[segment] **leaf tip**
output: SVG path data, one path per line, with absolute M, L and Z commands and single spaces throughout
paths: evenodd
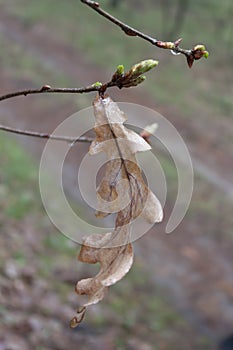
M 70 321 L 70 328 L 76 328 L 82 321 L 85 315 L 86 311 L 86 307 L 84 306 L 80 307 L 77 311 L 77 313 L 78 315 L 73 317 Z

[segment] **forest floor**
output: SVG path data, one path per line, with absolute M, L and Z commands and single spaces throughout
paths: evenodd
M 189 212 L 181 224 L 172 235 L 164 235 L 164 225 L 159 225 L 135 244 L 135 265 L 127 277 L 110 291 L 105 301 L 92 309 L 81 327 L 76 330 L 69 329 L 68 322 L 78 304 L 73 288 L 77 280 L 94 272 L 90 268 L 81 266 L 75 260 L 77 247 L 57 233 L 48 221 L 40 203 L 37 181 L 37 164 L 45 142 L 40 140 L 18 138 L 33 157 L 34 161 L 22 151 L 15 157 L 16 144 L 14 138 L 4 137 L 2 143 L 4 152 L 0 188 L 0 243 L 1 277 L 0 312 L 1 318 L 0 349 L 23 350 L 34 348 L 38 350 L 57 349 L 144 349 L 177 350 L 212 349 L 221 337 L 233 331 L 233 286 L 232 265 L 233 261 L 232 218 L 232 151 L 221 141 L 220 132 L 232 135 L 232 122 L 223 120 L 210 125 L 208 135 L 205 131 L 208 124 L 206 120 L 201 124 L 199 119 L 190 121 L 180 116 L 179 111 L 161 105 L 158 110 L 171 121 L 184 138 L 190 150 L 196 172 L 194 194 Z M 13 16 L 0 11 L 0 32 L 4 37 L 3 43 L 20 46 L 33 59 L 20 69 L 26 73 L 18 77 L 16 68 L 2 62 L 0 69 L 1 79 L 1 93 L 47 83 L 51 85 L 58 83 L 82 86 L 100 80 L 100 76 L 107 79 L 107 72 L 87 60 L 82 53 L 59 41 L 56 35 L 42 26 L 36 25 L 29 29 Z M 50 97 L 50 96 L 22 98 L 0 104 L 1 123 L 31 130 L 51 132 L 63 119 L 83 107 L 92 104 L 89 96 Z M 127 93 L 112 91 L 112 97 L 117 101 L 133 102 L 158 109 L 152 96 L 141 89 L 127 89 Z M 38 70 L 48 77 L 47 81 L 32 78 L 34 70 Z M 78 145 L 75 149 L 76 155 L 81 156 L 87 152 L 87 145 Z M 11 170 L 12 162 L 20 162 L 27 170 L 22 174 L 18 168 Z M 14 47 L 12 55 L 21 55 L 21 51 Z M 167 213 L 171 204 L 165 208 Z

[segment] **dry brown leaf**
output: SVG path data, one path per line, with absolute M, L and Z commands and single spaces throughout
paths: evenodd
M 92 143 L 89 152 L 94 155 L 100 152 L 105 152 L 107 156 L 107 162 L 105 170 L 105 174 L 97 190 L 98 206 L 97 217 L 103 217 L 116 211 L 117 214 L 114 231 L 110 233 L 92 235 L 84 240 L 78 258 L 82 262 L 94 264 L 100 262 L 100 271 L 96 276 L 79 281 L 76 286 L 76 292 L 80 295 L 86 295 L 90 298 L 78 311 L 78 316 L 73 318 L 70 325 L 73 327 L 77 326 L 83 319 L 87 306 L 98 303 L 105 295 L 109 287 L 124 277 L 131 267 L 133 262 L 133 254 L 131 242 L 131 233 L 130 226 L 133 220 L 141 216 L 150 223 L 160 222 L 163 216 L 163 212 L 160 202 L 147 186 L 142 177 L 135 155 L 137 152 L 146 151 L 151 148 L 145 140 L 134 132 L 126 128 L 123 124 L 126 120 L 124 113 L 120 110 L 117 104 L 111 100 L 108 96 L 104 98 L 97 96 L 94 102 L 94 111 L 96 120 L 95 127 L 96 138 Z

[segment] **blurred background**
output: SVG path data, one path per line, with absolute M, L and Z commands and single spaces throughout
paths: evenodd
M 138 103 L 156 110 L 172 122 L 186 142 L 192 158 L 195 174 L 193 198 L 187 216 L 171 236 L 164 233 L 164 224 L 157 225 L 135 245 L 135 262 L 129 274 L 120 282 L 111 288 L 105 299 L 99 304 L 90 308 L 82 325 L 73 331 L 68 326 L 78 305 L 84 301 L 75 295 L 74 287 L 77 280 L 94 275 L 99 267 L 87 266 L 76 261 L 79 247 L 58 233 L 47 217 L 41 202 L 38 184 L 38 165 L 45 141 L 21 136 L 16 137 L 0 131 L 0 272 L 0 350 L 106 349 L 171 350 L 218 349 L 221 341 L 233 332 L 233 259 L 232 206 L 233 198 L 232 177 L 233 173 L 232 72 L 233 48 L 232 30 L 233 2 L 229 0 L 151 0 L 99 1 L 103 8 L 128 24 L 158 39 L 171 41 L 183 37 L 182 47 L 191 48 L 196 44 L 205 44 L 211 56 L 197 62 L 189 69 L 183 56 L 174 56 L 168 51 L 160 50 L 138 38 L 128 37 L 117 27 L 77 0 L 0 0 L 0 94 L 22 89 L 36 88 L 46 84 L 56 87 L 82 87 L 98 81 L 106 82 L 120 63 L 127 69 L 135 63 L 148 58 L 159 59 L 160 65 L 147 75 L 147 81 L 138 87 L 119 91 L 113 89 L 109 92 L 115 101 Z M 49 133 L 63 120 L 80 109 L 91 105 L 94 94 L 77 95 L 50 95 L 22 97 L 0 103 L 0 124 Z M 177 176 L 174 164 L 167 155 L 161 154 L 160 160 L 166 175 L 168 187 L 168 198 L 165 209 L 165 223 L 174 203 L 177 192 Z M 67 166 L 66 183 L 67 193 L 73 193 L 75 184 L 74 170 L 88 150 L 88 144 L 75 144 Z M 94 211 L 88 212 L 76 198 L 71 198 L 72 205 L 79 213 L 93 217 Z M 233 349 L 226 341 L 220 349 Z M 156 154 L 156 141 L 152 142 Z

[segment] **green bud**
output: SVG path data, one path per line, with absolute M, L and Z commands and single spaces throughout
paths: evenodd
M 133 81 L 134 85 L 133 83 L 133 86 L 136 86 L 140 84 L 146 80 L 146 76 L 142 75 L 143 76 L 140 76 L 134 80 Z
M 131 77 L 134 78 L 135 76 L 135 78 L 146 72 L 147 72 L 153 68 L 158 65 L 159 62 L 155 60 L 151 59 L 146 60 L 142 61 L 141 62 L 132 66 L 129 72 Z
M 175 47 L 175 43 L 171 42 L 165 42 L 164 45 L 165 43 L 164 48 L 169 49 L 174 49 Z
M 175 43 L 171 42 L 157 41 L 156 46 L 157 46 L 164 49 L 175 49 L 177 44 L 178 46 L 181 40 L 179 38 L 178 43 L 178 45 L 176 41 Z
M 209 52 L 208 51 L 204 51 L 204 52 L 203 56 L 207 59 L 209 56 Z
M 146 80 L 146 76 L 142 76 L 144 75 L 140 76 L 134 79 L 132 79 L 126 83 L 122 85 L 125 87 L 131 87 L 136 86 L 140 84 L 144 81 Z
M 192 51 L 193 57 L 195 60 L 198 60 L 203 57 L 208 58 L 209 54 L 206 50 L 204 45 L 196 45 L 193 49 Z
M 97 88 L 102 86 L 103 84 L 101 82 L 97 82 L 91 85 L 94 87 L 98 87 Z
M 205 51 L 206 49 L 204 45 L 199 44 L 197 45 L 193 48 L 193 51 L 200 50 L 201 51 Z
M 120 75 L 123 75 L 124 73 L 124 66 L 123 65 L 119 65 L 118 64 L 116 73 Z

